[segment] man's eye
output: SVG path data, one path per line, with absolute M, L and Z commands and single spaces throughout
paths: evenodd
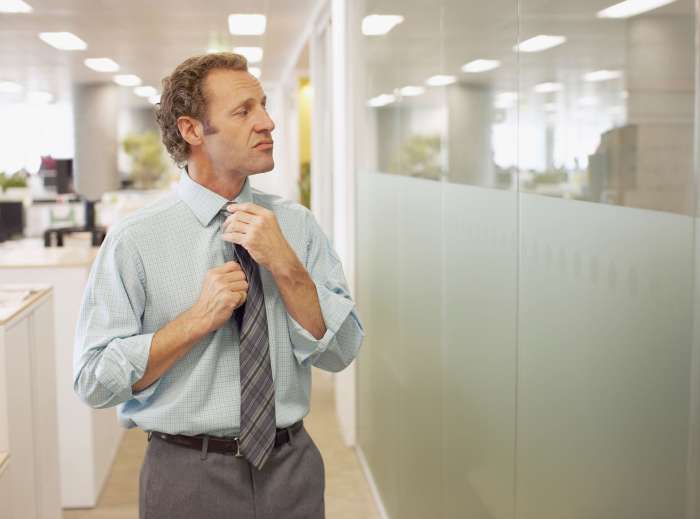
M 239 115 L 244 116 L 244 117 L 248 115 L 249 111 L 244 109 L 244 110 L 237 111 L 235 115 Z

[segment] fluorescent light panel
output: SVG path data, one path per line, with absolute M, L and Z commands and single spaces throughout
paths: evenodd
M 622 72 L 617 70 L 599 70 L 597 71 L 591 72 L 584 75 L 584 80 L 592 82 L 604 81 L 614 79 L 620 78 L 622 76 Z
M 672 3 L 677 0 L 625 0 L 627 1 L 620 2 L 598 12 L 597 15 L 600 18 L 628 18 Z
M 46 43 L 60 50 L 83 50 L 87 49 L 87 44 L 73 33 L 67 32 L 43 32 L 39 34 L 39 38 Z
M 266 27 L 266 16 L 261 14 L 231 14 L 228 18 L 229 32 L 233 35 L 261 35 L 265 33 Z
M 399 15 L 386 15 L 372 14 L 374 15 L 369 15 L 363 18 L 362 23 L 362 33 L 367 36 L 373 36 L 384 35 L 391 31 L 396 26 L 404 21 L 404 17 Z
M 392 103 L 396 101 L 396 97 L 394 95 L 386 94 L 382 94 L 370 99 L 366 104 L 370 107 L 380 107 L 385 106 Z
M 563 89 L 563 85 L 561 83 L 553 82 L 546 82 L 538 84 L 534 88 L 535 92 L 540 93 L 551 93 L 560 91 Z
M 114 61 L 109 58 L 89 58 L 84 60 L 84 63 L 87 67 L 99 72 L 114 72 L 119 70 L 119 65 Z
M 23 87 L 19 83 L 8 81 L 0 81 L 0 93 L 18 93 L 22 91 Z
M 427 79 L 425 83 L 430 86 L 444 86 L 449 85 L 456 82 L 456 77 L 451 75 L 436 75 Z
M 466 73 L 479 73 L 489 71 L 499 67 L 501 62 L 497 60 L 481 59 L 477 59 L 466 64 L 462 66 L 462 71 Z
M 141 84 L 141 80 L 138 76 L 131 74 L 119 74 L 121 75 L 114 75 L 113 79 L 118 85 L 130 87 L 131 86 L 137 86 Z
M 25 2 L 21 0 L 0 0 L 0 12 L 7 13 L 29 13 L 33 11 L 33 9 L 30 5 Z
M 234 47 L 232 52 L 245 56 L 249 64 L 262 62 L 263 54 L 263 49 L 260 47 L 249 47 L 244 46 L 240 47 Z
M 134 92 L 137 96 L 144 97 L 149 97 L 157 95 L 157 91 L 154 87 L 150 86 L 139 86 L 134 88 Z
M 566 37 L 558 35 L 546 35 L 539 35 L 524 41 L 514 47 L 515 49 L 524 52 L 540 52 L 560 45 L 566 42 Z
M 409 85 L 404 87 L 399 90 L 400 95 L 406 97 L 410 97 L 417 96 L 421 95 L 425 93 L 425 88 L 420 86 L 413 86 Z

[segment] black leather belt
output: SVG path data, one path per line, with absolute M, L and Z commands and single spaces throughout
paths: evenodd
M 148 436 L 149 440 L 154 436 L 162 440 L 172 444 L 200 451 L 214 452 L 238 457 L 242 457 L 239 441 L 239 437 L 227 438 L 223 438 L 204 435 L 191 436 L 181 435 L 173 435 L 156 431 L 151 431 Z M 292 436 L 298 432 L 303 426 L 303 419 L 287 428 L 277 429 L 275 441 L 275 447 L 278 447 L 290 441 Z

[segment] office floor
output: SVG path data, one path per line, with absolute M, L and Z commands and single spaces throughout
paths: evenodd
M 319 447 L 324 459 L 326 471 L 326 519 L 378 519 L 379 516 L 354 451 L 344 446 L 336 418 L 332 379 L 322 372 L 315 370 L 313 374 L 311 412 L 305 419 L 305 426 Z M 138 477 L 146 445 L 145 434 L 138 430 L 128 430 L 124 437 L 111 472 L 96 508 L 87 510 L 66 510 L 63 515 L 63 519 L 138 519 Z

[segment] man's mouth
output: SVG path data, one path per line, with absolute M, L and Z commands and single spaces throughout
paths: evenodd
M 264 141 L 260 142 L 253 147 L 256 149 L 261 150 L 265 150 L 272 149 L 273 145 L 273 141 L 269 140 L 271 141 Z

